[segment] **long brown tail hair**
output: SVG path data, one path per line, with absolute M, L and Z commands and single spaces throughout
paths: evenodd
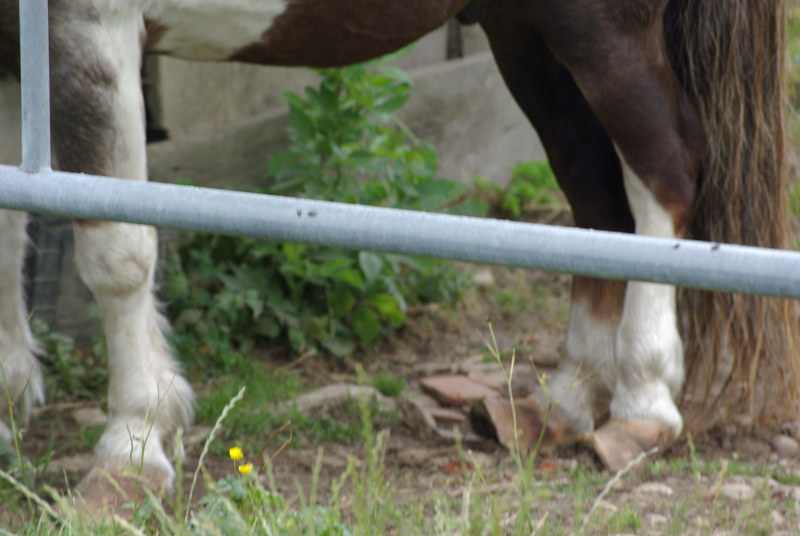
M 705 160 L 696 199 L 690 233 L 696 239 L 785 249 L 790 233 L 787 195 L 789 174 L 785 113 L 787 108 L 785 55 L 788 0 L 671 0 L 665 18 L 668 45 L 676 72 L 700 112 L 707 142 Z M 732 421 L 754 426 L 772 427 L 795 414 L 800 393 L 800 327 L 797 304 L 790 300 L 686 290 L 680 293 L 683 329 L 687 353 L 687 379 L 683 402 L 690 431 Z

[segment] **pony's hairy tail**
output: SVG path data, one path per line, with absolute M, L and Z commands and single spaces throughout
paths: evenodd
M 789 242 L 790 228 L 787 201 L 789 171 L 786 127 L 784 123 L 786 107 L 785 61 L 787 0 L 672 0 L 664 19 L 674 68 L 700 112 L 707 142 L 705 159 L 690 231 L 693 239 L 785 249 Z M 689 429 L 697 430 L 731 421 L 758 427 L 773 427 L 796 413 L 800 389 L 800 326 L 796 302 L 787 300 L 686 290 L 681 292 L 682 327 L 686 341 L 687 375 L 684 403 Z

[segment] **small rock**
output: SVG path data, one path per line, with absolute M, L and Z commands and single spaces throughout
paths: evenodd
M 614 513 L 618 511 L 618 507 L 612 503 L 608 501 L 603 500 L 599 500 L 597 503 L 597 508 L 604 510 L 607 512 Z
M 504 390 L 505 382 L 504 374 L 500 371 L 494 374 L 489 374 L 482 372 L 477 372 L 473 371 L 468 373 L 467 377 L 471 380 L 475 381 L 491 389 L 501 392 Z
M 792 492 L 792 488 L 788 485 L 782 484 L 771 478 L 756 477 L 752 477 L 749 481 L 752 487 L 756 489 L 768 489 L 771 493 L 780 495 L 786 497 L 790 496 Z
M 776 510 L 772 510 L 770 513 L 770 517 L 774 526 L 776 526 L 783 525 L 785 522 L 785 518 L 780 512 Z
M 476 374 L 484 374 L 492 379 L 496 383 L 501 384 L 504 392 L 507 384 L 507 379 L 506 375 L 508 371 L 495 362 L 480 362 L 478 363 L 468 364 L 462 363 L 459 367 L 459 372 L 467 375 Z M 533 366 L 529 363 L 525 362 L 519 357 L 514 366 L 512 373 L 512 381 L 528 383 L 535 386 L 538 383 L 536 373 Z
M 482 452 L 473 451 L 469 450 L 467 454 L 466 458 L 474 463 L 477 468 L 490 468 L 495 466 L 498 462 L 498 458 L 495 457 Z
M 559 458 L 558 461 L 559 465 L 567 471 L 575 471 L 578 467 L 579 463 L 576 459 L 572 458 L 562 459 L 564 458 Z
M 461 473 L 465 471 L 473 471 L 475 468 L 474 463 L 468 461 L 458 460 L 450 460 L 443 465 L 441 469 L 442 473 L 447 474 L 456 474 Z
M 395 401 L 383 395 L 376 389 L 372 387 L 343 383 L 327 386 L 299 396 L 284 404 L 273 406 L 272 410 L 276 411 L 293 406 L 302 413 L 321 407 L 328 407 L 343 403 L 349 399 L 356 399 L 375 400 L 380 411 L 385 412 L 393 411 L 396 407 Z
M 772 445 L 778 455 L 784 458 L 795 458 L 800 456 L 800 446 L 796 440 L 790 437 L 783 435 L 776 435 L 772 441 Z
M 424 429 L 437 430 L 437 425 L 433 417 L 430 413 L 431 406 L 427 406 L 415 397 L 407 397 L 402 399 L 403 412 L 406 420 Z
M 208 426 L 196 425 L 191 427 L 183 434 L 182 439 L 184 446 L 188 447 L 203 443 L 209 436 L 211 429 L 212 428 Z
M 673 495 L 674 491 L 672 488 L 665 484 L 658 482 L 647 482 L 636 487 L 633 491 L 634 494 L 644 494 L 669 496 Z
M 105 424 L 107 421 L 107 416 L 100 408 L 77 408 L 72 413 L 72 418 L 80 427 L 88 427 Z
M 433 397 L 423 393 L 417 391 L 408 397 L 414 399 L 420 405 L 425 408 L 440 407 L 439 402 Z
M 668 524 L 669 520 L 666 516 L 659 514 L 650 514 L 647 518 L 648 522 L 651 526 Z
M 445 375 L 421 379 L 420 384 L 421 388 L 444 404 L 456 406 L 481 400 L 487 397 L 499 397 L 499 392 L 462 375 Z
M 411 448 L 398 451 L 397 458 L 400 463 L 410 466 L 418 466 L 430 461 L 434 458 L 430 449 L 424 448 Z
M 62 475 L 65 473 L 69 475 L 82 474 L 86 473 L 92 468 L 94 461 L 94 455 L 91 453 L 85 453 L 76 455 L 64 457 L 50 461 L 48 465 L 48 472 L 50 472 Z
M 791 437 L 797 437 L 797 435 L 800 430 L 798 430 L 798 422 L 795 420 L 790 420 L 785 422 L 781 424 L 781 429 L 784 435 Z
M 466 415 L 462 412 L 451 409 L 438 407 L 430 407 L 426 410 L 436 421 L 450 424 L 457 423 L 463 423 L 466 419 Z
M 546 351 L 537 351 L 532 357 L 535 364 L 540 367 L 551 368 L 556 367 L 561 359 L 561 353 L 555 350 L 550 350 Z
M 729 499 L 743 501 L 752 498 L 755 493 L 752 487 L 744 483 L 726 483 L 721 486 L 719 490 L 720 495 Z
M 439 374 L 448 372 L 453 373 L 457 372 L 457 367 L 454 363 L 436 362 L 423 362 L 412 365 L 412 371 L 427 375 Z
M 477 365 L 486 364 L 485 360 L 485 356 L 481 353 L 474 353 L 459 360 L 456 365 L 459 370 L 470 370 L 470 368 Z M 496 367 L 497 367 L 497 363 L 490 363 Z
M 489 287 L 494 286 L 496 282 L 493 274 L 491 269 L 486 269 L 480 270 L 473 275 L 473 282 L 476 286 L 481 287 Z

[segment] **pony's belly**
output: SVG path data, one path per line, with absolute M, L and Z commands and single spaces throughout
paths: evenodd
M 192 60 L 225 60 L 238 50 L 259 39 L 272 25 L 274 20 L 286 10 L 288 4 L 283 0 L 155 0 L 144 13 L 147 36 L 144 47 L 147 52 L 161 53 Z
M 410 43 L 443 24 L 461 8 L 467 0 L 162 0 L 145 12 L 148 34 L 145 50 L 195 60 L 231 60 L 274 65 L 335 66 L 363 61 L 390 52 Z

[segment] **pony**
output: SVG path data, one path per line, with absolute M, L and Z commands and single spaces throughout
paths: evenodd
M 166 54 L 191 60 L 247 62 L 268 65 L 333 67 L 367 60 L 403 47 L 457 15 L 463 23 L 480 23 L 511 94 L 538 133 L 579 227 L 665 237 L 684 237 L 783 248 L 787 239 L 783 56 L 787 0 L 345 0 L 49 0 L 53 151 L 60 170 L 146 181 L 144 116 L 140 72 L 143 53 Z M 676 290 L 669 285 L 573 277 L 571 307 L 563 355 L 548 388 L 568 422 L 567 436 L 587 438 L 610 469 L 622 467 L 640 453 L 675 440 L 688 426 L 697 430 L 733 418 L 752 426 L 774 426 L 792 415 L 798 401 L 797 310 L 789 301 Z M 176 476 L 167 451 L 177 429 L 191 422 L 193 394 L 163 336 L 167 326 L 153 293 L 157 235 L 151 227 L 123 223 L 75 220 L 76 260 L 80 274 L 102 310 L 109 355 L 108 423 L 96 448 L 96 464 L 77 487 L 89 508 L 100 508 L 115 493 L 102 474 L 120 479 L 123 489 L 133 489 L 126 471 L 133 459 L 141 463 L 138 473 L 155 491 L 170 491 Z M 28 327 L 20 272 L 26 243 L 26 214 L 0 210 L 0 345 L 4 388 L 23 419 L 44 398 L 37 345 Z M 19 28 L 17 0 L 0 0 L 0 114 L 6 134 L 1 155 L 5 163 L 19 163 Z

